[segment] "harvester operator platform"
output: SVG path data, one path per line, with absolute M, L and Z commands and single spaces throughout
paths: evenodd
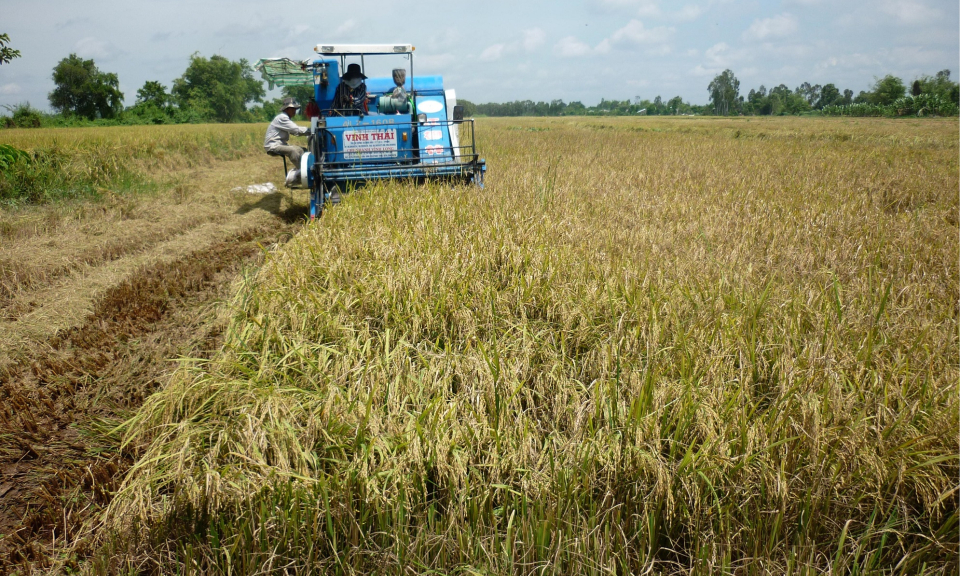
M 333 108 L 342 115 L 364 115 L 369 114 L 368 97 L 365 83 L 363 82 L 367 77 L 363 74 L 359 64 L 351 63 L 341 78 L 334 97 Z
M 289 135 L 303 135 L 308 132 L 308 128 L 299 126 L 292 120 L 300 106 L 294 98 L 285 98 L 282 102 L 283 110 L 272 120 L 266 132 L 264 143 L 265 150 L 269 155 L 280 156 L 285 156 L 291 160 L 294 168 L 290 172 L 299 172 L 300 160 L 306 149 L 300 146 L 288 145 Z M 294 179 L 299 175 L 287 174 L 287 181 Z

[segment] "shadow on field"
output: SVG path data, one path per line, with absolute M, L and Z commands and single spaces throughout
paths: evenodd
M 278 191 L 270 194 L 264 195 L 255 202 L 248 203 L 241 206 L 235 213 L 239 215 L 245 214 L 254 210 L 263 210 L 274 214 L 287 223 L 294 223 L 308 217 L 309 213 L 309 205 L 297 203 L 291 194 Z

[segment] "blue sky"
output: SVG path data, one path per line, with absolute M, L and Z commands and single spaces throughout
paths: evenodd
M 629 99 L 679 96 L 697 105 L 708 101 L 707 85 L 716 74 L 729 67 L 741 81 L 741 94 L 760 86 L 832 83 L 858 92 L 869 88 L 876 77 L 893 73 L 906 81 L 949 68 L 955 81 L 960 74 L 960 4 L 955 0 L 692 0 L 673 3 L 655 0 L 461 1 L 267 2 L 261 1 L 110 0 L 85 2 L 0 0 L 0 30 L 24 56 L 0 67 L 0 105 L 26 102 L 47 110 L 53 66 L 70 53 L 94 59 L 100 70 L 117 73 L 129 106 L 146 80 L 158 80 L 168 87 L 182 74 L 192 53 L 255 61 L 261 57 L 286 56 L 300 59 L 313 57 L 312 46 L 322 42 L 412 42 L 416 47 L 416 74 L 443 74 L 446 86 L 457 89 L 458 96 L 475 102 L 560 99 L 593 105 L 603 98 Z

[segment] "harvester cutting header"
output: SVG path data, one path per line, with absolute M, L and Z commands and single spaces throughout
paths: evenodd
M 300 62 L 284 58 L 262 59 L 254 66 L 271 86 L 313 85 L 315 102 L 306 111 L 311 123 L 308 133 L 308 151 L 302 155 L 299 168 L 301 184 L 311 190 L 311 219 L 321 215 L 324 205 L 335 191 L 372 180 L 389 179 L 447 179 L 472 182 L 482 187 L 486 165 L 476 152 L 473 119 L 464 119 L 453 89 L 444 89 L 441 76 L 413 76 L 413 46 L 409 44 L 319 44 L 314 49 L 320 57 Z M 407 68 L 394 68 L 389 77 L 366 77 L 366 58 L 390 56 L 403 58 L 409 62 L 409 75 Z M 360 61 L 347 64 L 348 59 Z

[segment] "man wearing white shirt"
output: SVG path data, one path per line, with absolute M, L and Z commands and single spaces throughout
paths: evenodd
M 282 103 L 283 109 L 271 122 L 266 132 L 264 143 L 265 150 L 268 154 L 285 156 L 292 161 L 294 170 L 298 170 L 300 166 L 300 160 L 305 149 L 299 146 L 288 145 L 289 135 L 305 135 L 309 130 L 296 124 L 291 120 L 300 106 L 294 98 L 285 98 Z

